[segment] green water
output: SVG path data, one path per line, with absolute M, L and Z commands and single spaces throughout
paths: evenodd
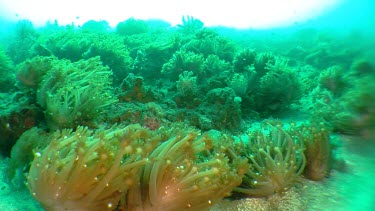
M 40 152 L 54 140 L 52 134 L 56 131 L 86 126 L 93 131 L 99 131 L 114 125 L 126 126 L 136 124 L 153 134 L 163 134 L 165 140 L 159 143 L 158 147 L 171 135 L 164 132 L 176 127 L 183 132 L 197 130 L 203 132 L 225 134 L 238 140 L 223 144 L 219 142 L 227 139 L 214 136 L 213 147 L 204 152 L 191 150 L 192 155 L 186 154 L 186 159 L 197 165 L 203 166 L 217 153 L 223 153 L 234 172 L 241 168 L 232 164 L 234 155 L 225 150 L 232 147 L 235 155 L 247 160 L 251 170 L 261 174 L 251 156 L 270 146 L 276 146 L 267 152 L 272 159 L 263 162 L 264 166 L 277 159 L 277 148 L 282 148 L 281 153 L 287 161 L 295 153 L 294 163 L 303 160 L 307 162 L 292 171 L 291 177 L 296 179 L 291 182 L 284 178 L 281 189 L 274 188 L 270 192 L 260 188 L 260 194 L 254 194 L 258 177 L 250 174 L 241 175 L 243 182 L 238 187 L 250 189 L 249 194 L 239 194 L 233 186 L 228 197 L 221 196 L 210 199 L 208 209 L 217 210 L 375 210 L 375 184 L 375 161 L 373 153 L 375 149 L 375 5 L 369 1 L 345 1 L 342 5 L 315 19 L 282 28 L 256 30 L 221 27 L 204 27 L 204 21 L 188 16 L 183 17 L 179 26 L 172 26 L 164 20 L 149 20 L 127 19 L 112 29 L 106 21 L 89 21 L 82 25 L 60 25 L 58 21 L 37 28 L 30 20 L 21 20 L 15 23 L 1 20 L 0 52 L 0 210 L 42 210 L 46 208 L 45 202 L 34 200 L 26 185 L 26 177 L 35 152 Z M 265 135 L 265 145 L 245 140 L 244 150 L 234 147 L 243 134 Z M 312 181 L 308 171 L 309 163 L 319 159 L 323 160 L 319 167 L 324 169 L 324 175 Z M 308 155 L 310 135 L 315 142 L 326 141 L 326 148 L 315 152 L 316 156 Z M 276 141 L 286 134 L 292 141 L 292 152 L 288 152 L 288 144 L 276 145 Z M 278 139 L 269 134 L 280 125 Z M 194 205 L 186 202 L 194 198 L 193 192 L 186 201 L 170 202 Z M 150 205 L 144 200 L 140 209 L 148 210 Z M 166 202 L 155 209 L 172 207 Z M 308 127 L 307 136 L 298 136 Z M 166 155 L 159 160 L 173 159 Z M 294 124 L 300 133 L 293 132 Z M 175 162 L 176 168 L 183 165 Z M 62 142 L 63 137 L 54 138 Z M 154 147 L 147 156 L 151 157 Z M 207 165 L 206 170 L 215 168 Z M 89 139 L 98 138 L 92 134 Z

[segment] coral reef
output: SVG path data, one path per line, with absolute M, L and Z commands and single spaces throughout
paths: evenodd
M 350 160 L 348 169 L 338 150 L 349 143 L 345 139 L 356 137 L 367 144 L 372 143 L 375 136 L 374 52 L 368 52 L 368 45 L 353 47 L 353 37 L 346 38 L 306 29 L 297 32 L 237 30 L 220 27 L 204 27 L 203 22 L 187 15 L 178 26 L 157 20 L 139 20 L 131 18 L 120 23 L 113 29 L 108 22 L 91 20 L 79 26 L 74 25 L 60 26 L 57 21 L 35 28 L 30 21 L 24 20 L 12 25 L 1 39 L 0 59 L 0 193 L 6 196 L 30 190 L 29 199 L 48 210 L 215 210 L 220 202 L 229 203 L 235 199 L 251 201 L 258 197 L 269 210 L 281 210 L 291 207 L 287 197 L 296 193 L 308 194 L 304 184 L 322 187 L 332 182 L 331 178 L 362 167 Z M 0 200 L 0 210 L 6 201 Z M 359 151 L 354 143 L 350 148 Z M 338 198 L 331 194 L 333 200 Z

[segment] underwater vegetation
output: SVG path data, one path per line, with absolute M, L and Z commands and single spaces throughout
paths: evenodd
M 246 36 L 238 37 L 221 28 L 207 28 L 202 21 L 189 16 L 183 17 L 181 25 L 173 27 L 163 21 L 128 19 L 111 28 L 106 21 L 90 21 L 80 26 L 61 26 L 56 22 L 36 29 L 29 20 L 19 21 L 6 39 L 11 40 L 0 48 L 0 157 L 4 166 L 2 183 L 13 190 L 28 189 L 31 196 L 46 210 L 209 210 L 225 199 L 234 200 L 282 195 L 307 180 L 316 182 L 328 180 L 333 169 L 345 162 L 337 159 L 336 150 L 339 145 L 331 139 L 335 135 L 352 135 L 372 141 L 375 129 L 375 63 L 368 55 L 358 49 L 351 49 L 345 40 L 334 41 L 327 35 L 303 30 L 287 36 L 282 40 L 269 42 L 255 32 L 242 31 Z

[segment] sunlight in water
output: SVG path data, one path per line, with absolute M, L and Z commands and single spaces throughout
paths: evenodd
M 244 28 L 267 28 L 281 26 L 287 26 L 297 22 L 300 23 L 316 17 L 337 5 L 341 0 L 287 0 L 283 1 L 277 0 L 236 0 L 224 1 L 202 0 L 127 0 L 110 0 L 102 1 L 82 0 L 78 1 L 74 0 L 55 1 L 47 0 L 2 0 L 0 3 L 0 17 L 14 20 L 29 19 L 37 25 L 42 25 L 48 21 L 53 22 L 57 19 L 60 24 L 69 24 L 73 22 L 78 26 L 89 20 L 107 20 L 111 26 L 115 26 L 119 22 L 132 17 L 139 19 L 144 19 L 157 18 L 166 20 L 174 25 L 180 23 L 182 15 L 190 15 L 203 21 L 206 26 L 222 25 L 226 26 Z

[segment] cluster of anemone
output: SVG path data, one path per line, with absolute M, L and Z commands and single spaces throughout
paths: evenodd
M 325 177 L 328 172 L 329 143 L 328 134 L 324 127 L 297 126 L 293 123 L 284 128 L 281 124 L 267 122 L 261 127 L 237 138 L 215 131 L 202 133 L 197 130 L 176 125 L 169 129 L 162 127 L 155 131 L 136 125 L 123 126 L 115 125 L 108 129 L 91 130 L 86 127 L 79 127 L 74 131 L 70 129 L 59 130 L 50 135 L 44 134 L 44 141 L 50 143 L 44 148 L 34 150 L 34 158 L 27 176 L 28 186 L 33 196 L 48 210 L 186 210 L 205 210 L 235 192 L 243 193 L 249 196 L 266 196 L 286 191 L 298 181 L 303 173 L 310 179 L 319 180 Z M 35 139 L 38 135 L 28 134 Z
M 224 152 L 212 151 L 212 138 L 207 134 L 202 134 L 194 130 L 170 129 L 161 128 L 157 131 L 151 131 L 136 125 L 116 126 L 109 129 L 101 129 L 94 131 L 84 127 L 78 127 L 76 131 L 66 129 L 56 132 L 48 137 L 49 145 L 43 149 L 35 150 L 35 157 L 27 177 L 29 189 L 33 196 L 48 210 L 114 210 L 116 207 L 121 210 L 181 210 L 185 209 L 196 210 L 207 209 L 220 200 L 230 195 L 234 187 L 238 186 L 241 182 L 244 170 L 240 171 L 237 162 L 231 162 Z

